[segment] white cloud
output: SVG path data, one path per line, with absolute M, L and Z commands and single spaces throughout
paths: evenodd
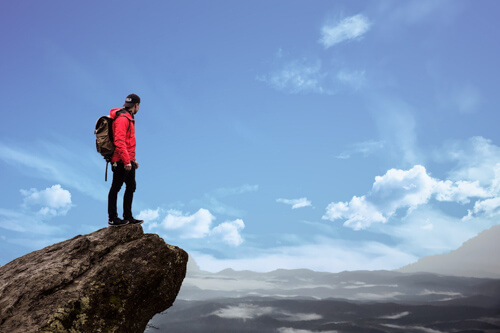
M 484 200 L 476 201 L 474 205 L 473 209 L 468 211 L 468 215 L 463 220 L 468 220 L 475 216 L 483 215 L 489 218 L 497 216 L 500 214 L 500 197 L 497 197 Z
M 345 220 L 344 225 L 357 230 L 364 229 L 375 223 L 381 222 L 385 223 L 400 209 L 406 209 L 408 213 L 420 206 L 427 203 L 434 196 L 437 201 L 451 201 L 463 204 L 469 202 L 471 198 L 487 198 L 491 196 L 490 191 L 480 186 L 479 182 L 461 181 L 453 182 L 449 180 L 443 181 L 431 177 L 423 166 L 417 165 L 408 170 L 390 169 L 385 175 L 376 177 L 371 191 L 367 196 L 355 197 L 349 202 L 334 202 L 329 205 L 323 218 L 333 221 L 341 219 Z
M 148 209 L 142 211 L 138 214 L 137 218 L 141 220 L 143 220 L 147 223 L 153 222 L 159 218 L 159 213 L 160 209 L 158 207 L 156 210 Z
M 327 25 L 323 26 L 322 31 L 322 37 L 319 42 L 324 45 L 325 48 L 329 48 L 335 45 L 344 41 L 351 40 L 355 40 L 360 38 L 367 32 L 368 32 L 371 26 L 371 23 L 368 18 L 361 14 L 345 18 L 339 22 L 334 25 Z
M 16 235 L 7 238 L 6 241 L 10 243 L 30 247 L 28 248 L 37 249 L 39 244 L 49 245 L 46 243 L 55 238 L 46 236 L 60 235 L 66 225 L 51 225 L 45 222 L 45 221 L 57 216 L 64 215 L 68 212 L 72 205 L 70 192 L 64 189 L 59 185 L 55 185 L 44 190 L 39 191 L 33 188 L 29 190 L 19 190 L 24 197 L 23 203 L 18 211 L 10 209 L 6 209 L 0 208 L 0 228 L 13 232 L 22 234 L 22 236 Z
M 213 222 L 216 218 L 209 210 L 202 208 L 193 214 L 184 214 L 183 212 L 175 210 L 169 210 L 166 215 L 160 223 L 152 223 L 148 224 L 148 229 L 150 230 L 159 228 L 168 231 L 168 236 L 174 236 L 184 239 L 210 239 L 219 240 L 226 244 L 233 246 L 240 246 L 244 241 L 241 232 L 245 227 L 244 221 L 240 219 L 224 222 L 212 228 Z M 141 212 L 139 216 L 147 221 L 153 221 L 159 218 L 160 209 L 154 210 L 147 209 Z
M 461 181 L 453 182 L 449 180 L 444 181 L 439 181 L 436 185 L 436 199 L 439 201 L 445 201 L 463 203 L 461 204 L 469 203 L 471 197 L 483 198 L 491 196 L 491 192 L 480 186 L 479 181 Z
M 408 170 L 400 170 L 394 169 L 388 170 L 384 176 L 376 176 L 370 197 L 376 202 L 377 206 L 382 207 L 385 215 L 389 217 L 393 215 L 397 209 L 405 207 L 414 208 L 427 202 L 430 198 L 434 190 L 435 180 L 428 175 L 425 168 L 419 164 Z
M 53 216 L 64 215 L 68 212 L 72 205 L 70 192 L 62 188 L 61 185 L 58 184 L 41 191 L 33 188 L 29 190 L 20 190 L 24 197 L 24 205 L 27 207 L 35 206 L 36 207 L 40 207 L 39 214 L 43 216 Z
M 165 230 L 177 230 L 182 238 L 204 238 L 210 233 L 210 229 L 212 222 L 215 218 L 207 209 L 199 209 L 197 212 L 191 215 L 184 215 L 182 212 L 174 210 L 169 210 L 167 215 L 162 222 L 161 225 Z
M 463 142 L 457 142 L 447 145 L 442 149 L 436 152 L 436 159 L 440 161 L 457 163 L 456 165 L 449 173 L 449 178 L 455 182 L 459 188 L 458 193 L 466 191 L 470 193 L 476 192 L 477 196 L 483 199 L 475 202 L 473 207 L 465 218 L 466 220 L 477 217 L 483 216 L 486 218 L 492 218 L 498 215 L 500 203 L 500 147 L 493 144 L 491 140 L 481 137 L 473 137 Z M 486 191 L 489 195 L 482 195 L 482 189 Z M 452 188 L 451 195 L 457 196 Z M 463 187 L 468 187 L 467 191 Z
M 275 200 L 278 202 L 290 205 L 292 205 L 292 209 L 294 209 L 306 207 L 311 206 L 311 201 L 304 197 L 305 198 L 295 199 L 282 199 L 282 198 Z
M 365 229 L 373 223 L 383 222 L 384 224 L 388 219 L 377 209 L 377 207 L 366 200 L 365 196 L 359 197 L 354 196 L 350 202 L 338 202 L 329 204 L 323 217 L 323 219 L 334 221 L 338 219 L 345 219 L 344 226 L 350 227 L 355 230 Z
M 238 246 L 243 243 L 243 239 L 240 232 L 245 227 L 244 222 L 240 219 L 230 222 L 225 222 L 220 224 L 211 230 L 211 234 L 216 237 L 221 237 L 224 242 L 230 245 L 234 246 Z

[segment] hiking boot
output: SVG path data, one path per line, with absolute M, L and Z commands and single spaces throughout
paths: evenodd
M 123 220 L 118 217 L 114 217 L 116 218 L 110 219 L 108 221 L 108 226 L 121 226 L 129 224 L 129 221 L 127 220 Z
M 139 220 L 132 217 L 125 219 L 129 221 L 129 224 L 141 224 L 145 221 L 141 220 Z

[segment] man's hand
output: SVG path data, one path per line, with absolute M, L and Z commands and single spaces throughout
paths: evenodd
M 125 164 L 124 168 L 126 171 L 130 171 L 132 169 L 132 165 L 130 163 L 126 165 Z
M 139 167 L 139 163 L 136 161 L 134 161 L 135 165 L 135 169 L 138 169 Z

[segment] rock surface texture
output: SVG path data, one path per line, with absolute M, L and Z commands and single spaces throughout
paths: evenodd
M 105 228 L 87 235 L 82 235 L 28 254 L 0 267 L 0 332 L 124 332 L 131 333 L 144 331 L 149 320 L 156 314 L 170 307 L 173 303 L 179 291 L 186 272 L 188 257 L 187 253 L 181 249 L 167 244 L 156 234 L 144 234 L 141 225 L 128 225 L 121 227 Z

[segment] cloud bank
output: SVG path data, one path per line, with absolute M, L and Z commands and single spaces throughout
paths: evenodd
M 354 196 L 350 202 L 334 202 L 328 205 L 323 219 L 332 221 L 345 220 L 344 225 L 355 230 L 365 229 L 374 223 L 385 223 L 400 210 L 410 212 L 418 207 L 427 203 L 433 198 L 438 201 L 449 202 L 454 202 L 462 204 L 469 203 L 472 198 L 487 198 L 492 196 L 491 190 L 481 187 L 478 181 L 463 181 L 439 180 L 431 177 L 423 166 L 417 165 L 408 170 L 390 169 L 385 175 L 376 177 L 370 193 L 360 197 Z

